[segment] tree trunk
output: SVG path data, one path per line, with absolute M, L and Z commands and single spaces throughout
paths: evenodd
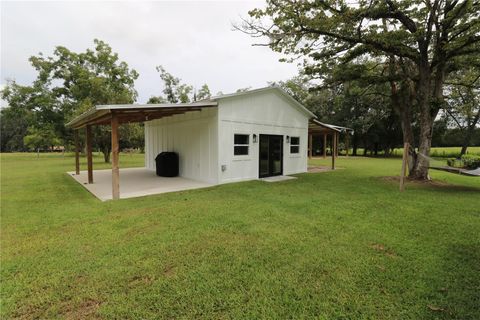
M 352 140 L 352 156 L 357 156 L 357 151 L 358 145 L 356 136 L 354 136 Z
M 464 137 L 460 154 L 460 156 L 462 156 L 466 154 L 468 146 L 470 145 L 470 142 L 474 132 L 475 128 L 475 126 L 471 126 L 467 128 L 466 133 Z
M 417 84 L 417 100 L 420 113 L 419 157 L 417 157 L 413 171 L 409 177 L 418 180 L 428 180 L 429 160 L 433 130 L 433 124 L 438 112 L 443 106 L 444 102 L 443 91 L 446 67 L 445 62 L 445 54 L 444 50 L 437 51 L 439 64 L 436 68 L 433 79 L 428 59 L 428 54 L 427 49 L 423 50 L 422 57 L 418 64 L 419 72 L 419 78 Z M 444 33 L 441 37 L 445 37 Z
M 414 150 L 415 142 L 412 125 L 413 119 L 412 110 L 415 98 L 415 86 L 409 75 L 413 74 L 412 66 L 401 59 L 397 60 L 394 56 L 390 56 L 389 67 L 389 72 L 392 77 L 398 74 L 402 76 L 403 79 L 398 84 L 395 80 L 390 82 L 391 90 L 391 102 L 394 110 L 397 114 L 399 116 L 402 130 L 403 142 L 409 144 L 411 148 L 408 153 L 408 168 L 409 176 L 412 176 L 415 163 L 417 159 L 417 156 Z
M 388 157 L 390 156 L 390 152 L 391 150 L 390 146 L 388 146 L 384 148 L 384 157 Z
M 410 105 L 406 105 L 400 110 L 402 110 L 399 114 L 401 122 L 402 134 L 404 143 L 407 142 L 411 148 L 408 153 L 408 175 L 411 176 L 413 172 L 414 165 L 417 159 L 417 155 L 414 150 L 415 142 L 413 133 L 412 122 L 412 118 L 410 109 Z
M 429 160 L 428 158 L 430 154 L 432 134 L 433 122 L 425 117 L 425 115 L 421 115 L 421 124 L 419 140 L 419 156 L 417 156 L 414 166 L 413 171 L 410 175 L 411 178 L 418 180 L 428 180 L 429 178 L 428 174 L 429 166 Z
M 104 159 L 105 163 L 109 163 L 110 161 L 111 147 L 107 146 L 105 146 L 102 148 L 102 152 L 104 156 Z
M 428 57 L 424 57 L 419 65 L 419 79 L 417 83 L 417 102 L 419 110 L 420 135 L 418 140 L 419 146 L 419 156 L 416 157 L 413 169 L 410 173 L 409 177 L 416 180 L 429 180 L 428 170 L 429 172 L 429 160 L 428 158 L 430 154 L 432 134 L 433 124 L 436 114 L 433 112 L 431 102 L 431 83 L 430 68 L 428 62 Z M 437 94 L 436 89 L 434 94 Z

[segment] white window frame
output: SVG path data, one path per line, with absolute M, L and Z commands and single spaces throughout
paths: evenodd
M 245 159 L 250 157 L 251 152 L 251 148 L 250 144 L 251 142 L 251 138 L 249 133 L 239 132 L 235 132 L 233 135 L 233 157 L 237 159 Z M 240 135 L 247 136 L 248 140 L 248 143 L 246 144 L 235 144 L 235 137 L 236 135 Z M 241 146 L 245 147 L 245 145 L 248 149 L 247 150 L 247 154 L 235 155 L 235 147 L 238 147 L 236 146 Z
M 297 156 L 300 155 L 301 144 L 300 140 L 300 136 L 290 136 L 289 154 L 293 155 Z M 298 140 L 298 144 L 293 144 L 292 142 L 292 138 L 297 138 Z M 292 152 L 292 146 L 294 146 L 298 147 L 298 152 Z

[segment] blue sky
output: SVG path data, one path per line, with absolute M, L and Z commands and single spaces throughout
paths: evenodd
M 240 17 L 247 17 L 248 10 L 263 6 L 263 2 L 202 1 L 188 2 L 12 2 L 1 1 L 1 85 L 5 85 L 6 79 L 14 79 L 21 84 L 29 84 L 37 76 L 27 59 L 41 51 L 46 55 L 50 55 L 56 45 L 62 45 L 74 51 L 83 51 L 89 47 L 93 47 L 93 39 L 97 38 L 106 41 L 120 57 L 141 74 L 135 85 L 139 95 L 138 103 L 145 102 L 152 95 L 160 95 L 162 88 L 155 66 L 162 65 L 171 73 L 198 88 L 204 83 L 208 84 L 214 94 L 220 91 L 227 93 L 232 92 L 239 88 L 265 86 L 267 81 L 284 80 L 296 75 L 297 65 L 278 62 L 280 55 L 265 47 L 252 46 L 257 40 L 237 31 L 233 31 L 232 23 L 239 22 Z

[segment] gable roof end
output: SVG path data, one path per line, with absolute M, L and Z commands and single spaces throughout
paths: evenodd
M 208 100 L 218 101 L 219 100 L 236 97 L 240 96 L 264 92 L 273 90 L 279 93 L 283 96 L 304 113 L 311 118 L 317 118 L 315 114 L 310 111 L 299 102 L 295 99 L 282 88 L 278 86 L 270 86 L 261 88 L 245 91 L 217 96 L 212 97 Z

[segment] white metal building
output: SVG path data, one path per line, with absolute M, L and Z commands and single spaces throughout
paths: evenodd
M 324 141 L 323 148 L 325 157 L 327 133 L 332 136 L 332 145 L 335 150 L 340 130 L 329 125 L 316 121 L 314 115 L 279 87 L 267 87 L 265 88 L 216 97 L 191 103 L 163 104 L 136 104 L 98 105 L 72 120 L 67 125 L 73 129 L 75 140 L 75 172 L 70 173 L 74 179 L 102 200 L 114 199 L 167 192 L 238 181 L 250 180 L 265 177 L 307 172 L 307 158 L 312 155 L 312 141 L 315 135 L 323 135 Z M 119 124 L 143 122 L 145 126 L 145 168 L 135 169 L 125 168 L 120 175 L 119 159 L 120 149 Z M 112 164 L 111 176 L 106 172 L 96 171 L 94 180 L 93 159 L 93 137 L 92 130 L 93 126 L 111 126 Z M 179 155 L 178 177 L 172 178 L 155 176 L 156 163 L 155 159 L 161 152 L 174 152 Z M 79 133 L 80 129 L 85 129 L 85 147 L 87 162 L 87 171 L 82 174 L 80 170 L 80 154 Z M 176 160 L 173 164 L 160 166 L 160 170 L 171 169 L 177 174 Z M 334 167 L 334 158 L 332 155 L 332 167 Z M 109 193 L 109 185 L 111 185 L 111 197 Z
M 179 175 L 186 178 L 216 184 L 255 179 L 268 176 L 293 174 L 307 171 L 307 156 L 309 119 L 316 117 L 279 87 L 268 87 L 260 89 L 220 96 L 190 104 L 196 107 L 196 111 L 191 111 L 145 122 L 145 164 L 148 169 L 155 170 L 155 158 L 161 151 L 172 151 L 179 154 Z

